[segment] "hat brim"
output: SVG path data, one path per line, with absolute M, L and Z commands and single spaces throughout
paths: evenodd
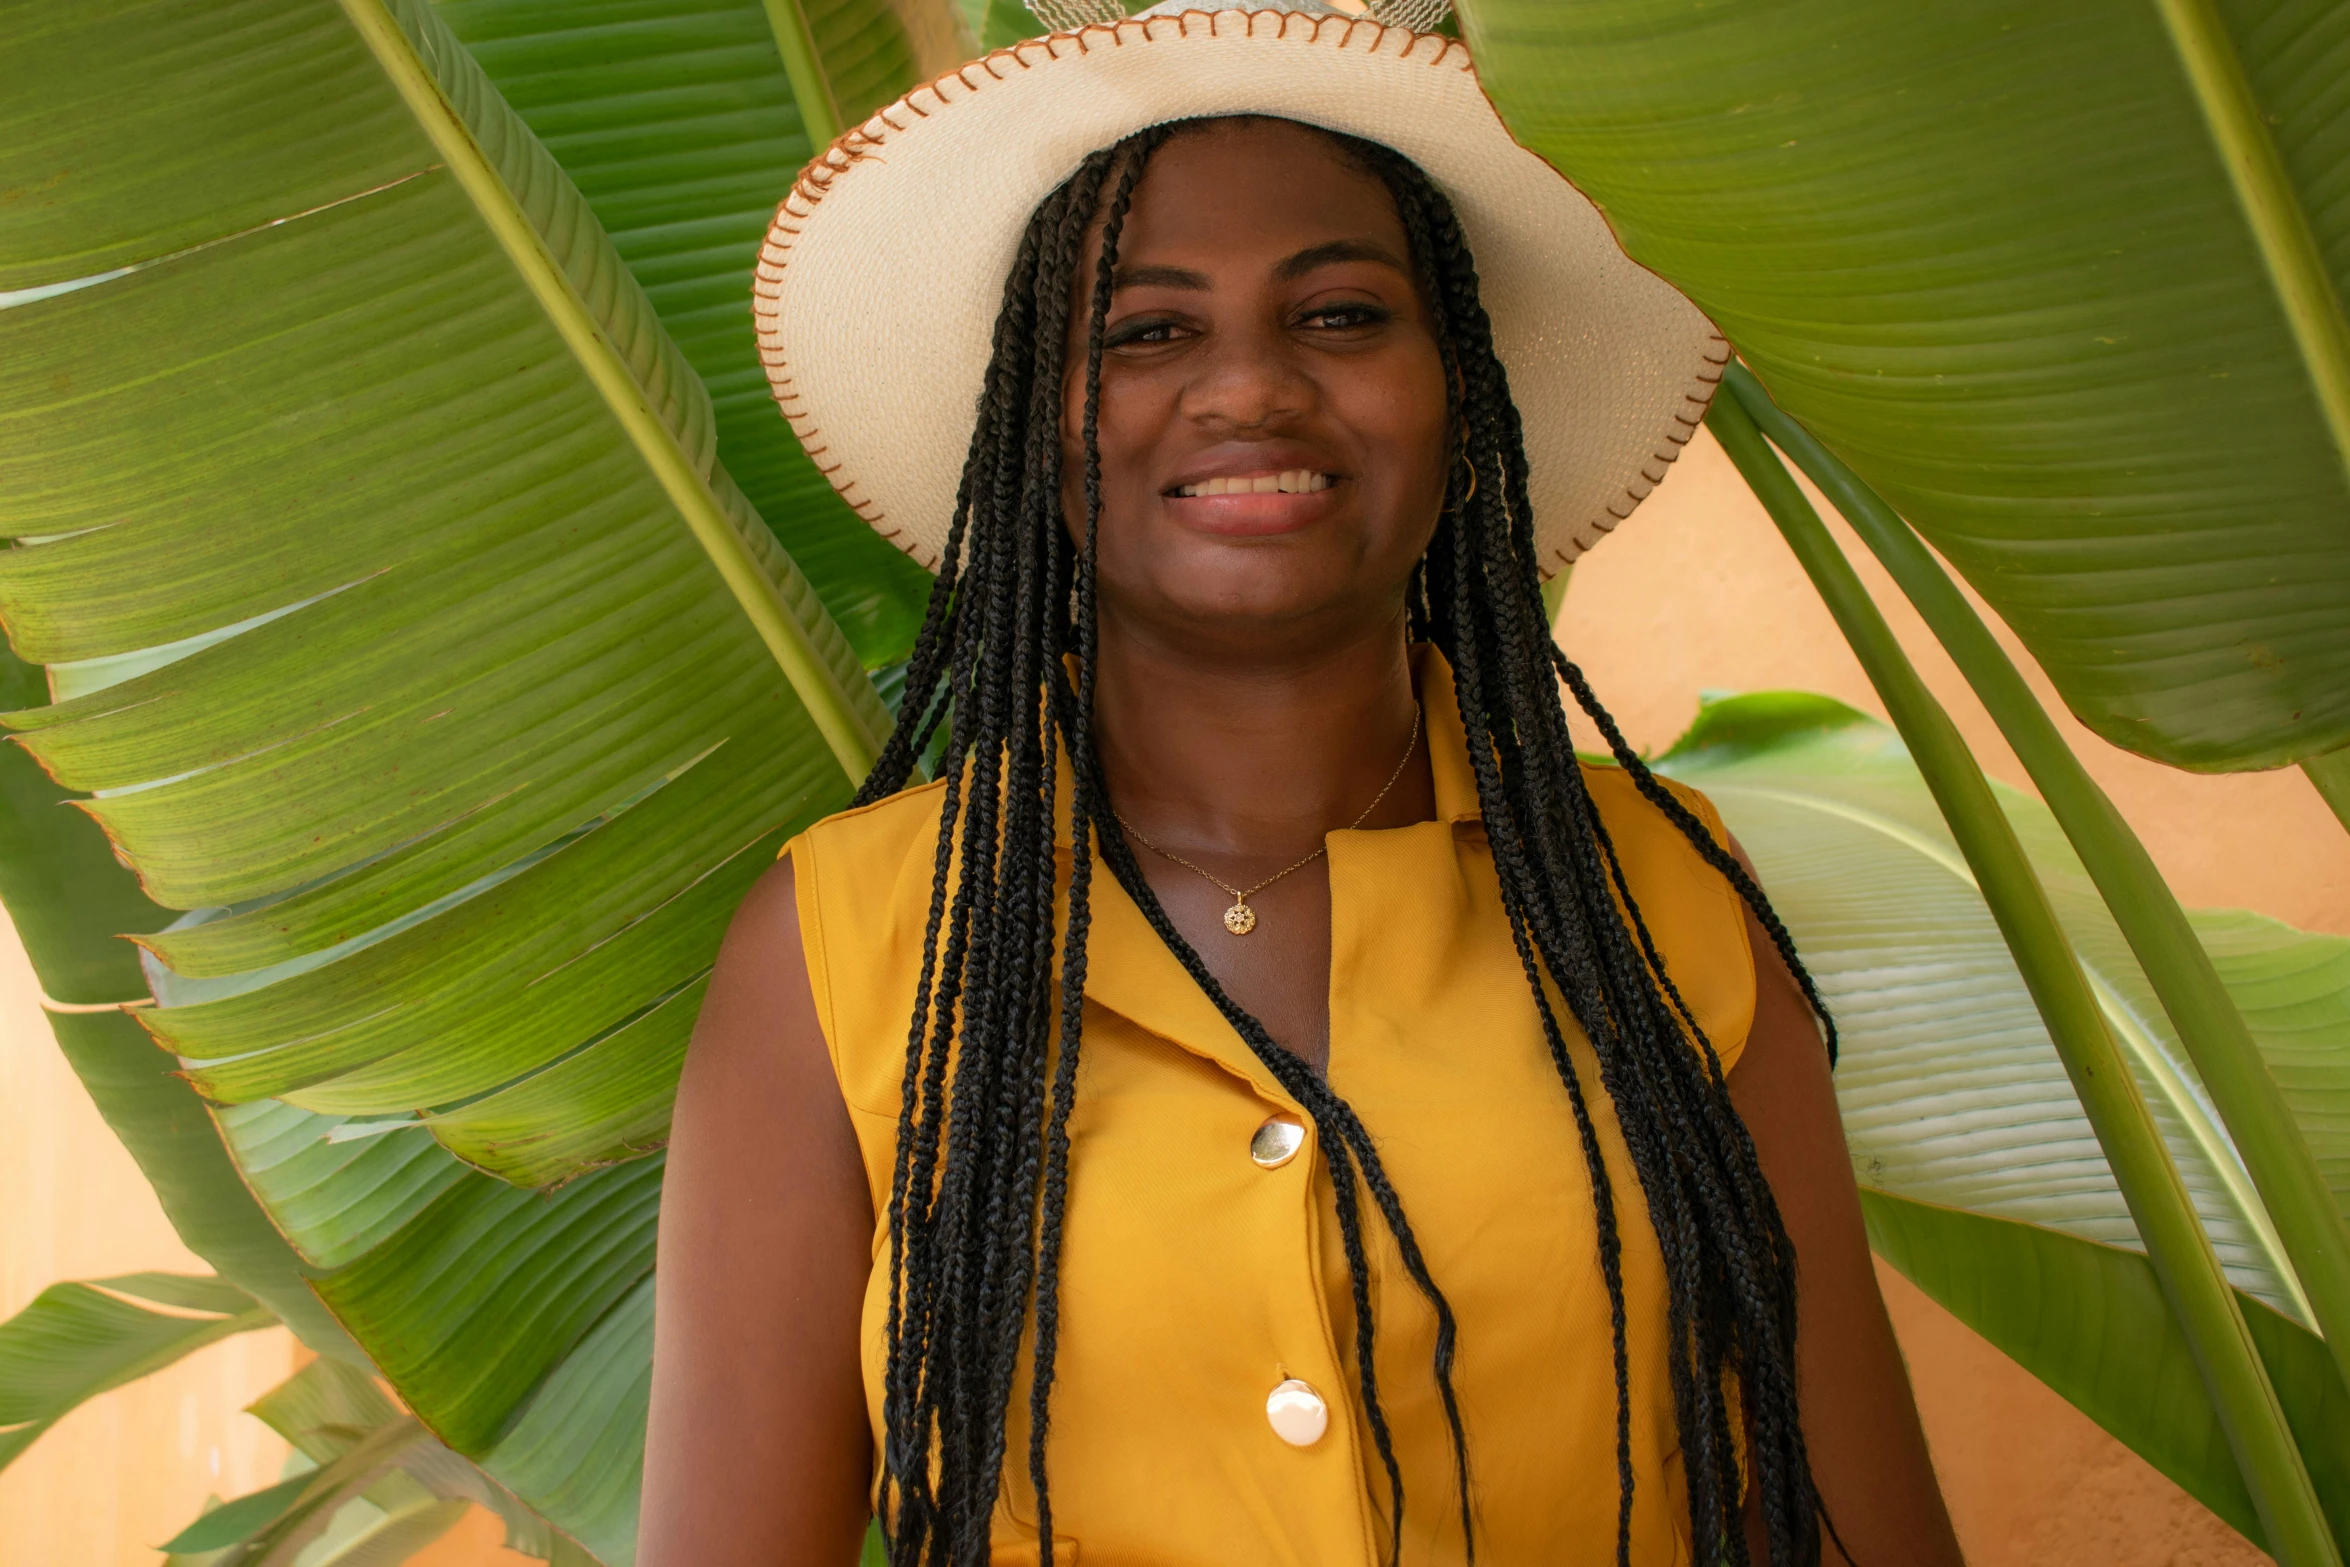
M 1597 542 L 1649 494 L 1700 423 L 1730 351 L 1694 304 L 1624 254 L 1597 208 L 1549 165 L 1514 141 L 1483 94 L 1464 44 L 1349 17 L 1224 9 L 1161 15 L 1052 35 L 999 50 L 909 94 L 840 138 L 804 171 L 776 213 L 756 273 L 754 315 L 763 359 L 780 408 L 813 460 L 858 514 L 920 563 L 935 570 L 949 531 L 1004 282 L 1033 209 L 1090 153 L 1151 125 L 1191 117 L 1255 114 L 1298 120 L 1382 143 L 1416 161 L 1453 203 L 1478 266 L 1483 301 L 1524 423 L 1538 554 L 1546 576 Z

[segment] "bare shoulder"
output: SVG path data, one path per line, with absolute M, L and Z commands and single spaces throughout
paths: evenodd
M 706 1180 L 727 1191 L 775 1190 L 776 1177 L 808 1178 L 807 1161 L 821 1150 L 838 1173 L 861 1171 L 853 1132 L 834 1075 L 815 1000 L 803 934 L 795 865 L 787 856 L 761 875 L 739 907 L 722 942 L 692 1040 L 679 1090 L 672 1135 L 670 1192 L 700 1195 Z
M 797 871 L 788 855 L 763 872 L 738 907 L 721 945 L 692 1049 L 698 1057 L 731 1055 L 737 1046 L 750 1046 L 760 1034 L 769 1042 L 789 1043 L 798 1030 L 790 1025 L 804 1018 L 811 1027 L 816 1021 L 799 907 Z M 748 1030 L 726 1026 L 748 1011 L 761 1015 L 770 1027 Z M 752 1049 L 750 1053 L 766 1057 L 770 1052 Z
M 646 1567 L 752 1567 L 777 1560 L 852 1560 L 865 1511 L 867 1436 L 857 1339 L 874 1219 L 854 1130 L 835 1081 L 810 986 L 793 865 L 786 859 L 762 875 L 738 910 L 718 955 L 677 1095 L 660 1223 L 654 1363 L 639 1560 Z

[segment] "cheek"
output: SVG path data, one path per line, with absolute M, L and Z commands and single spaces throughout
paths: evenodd
M 1432 346 L 1406 355 L 1385 374 L 1361 377 L 1342 383 L 1347 417 L 1371 450 L 1379 454 L 1388 489 L 1394 501 L 1416 512 L 1442 495 L 1452 448 L 1443 367 Z
M 1154 438 L 1165 422 L 1157 407 L 1157 396 L 1147 384 L 1135 385 L 1136 378 L 1104 375 L 1096 411 L 1096 444 L 1101 464 L 1101 492 L 1106 506 L 1113 507 L 1146 489 L 1146 472 Z M 1085 391 L 1082 371 L 1069 376 L 1064 386 L 1061 410 L 1062 493 L 1071 528 L 1083 528 Z

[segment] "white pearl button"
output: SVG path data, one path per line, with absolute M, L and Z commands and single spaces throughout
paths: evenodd
M 1322 1437 L 1328 1425 L 1327 1406 L 1319 1394 L 1305 1381 L 1290 1379 L 1282 1382 L 1273 1389 L 1266 1402 L 1267 1418 L 1274 1431 L 1284 1442 L 1297 1447 L 1310 1447 Z
M 1278 1168 L 1290 1161 L 1304 1144 L 1305 1130 L 1297 1120 L 1286 1116 L 1276 1116 L 1264 1122 L 1253 1135 L 1249 1147 L 1250 1156 L 1255 1163 L 1268 1170 Z

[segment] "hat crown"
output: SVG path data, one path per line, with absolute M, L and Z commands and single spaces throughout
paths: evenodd
M 1189 12 L 1210 12 L 1228 10 L 1261 11 L 1277 11 L 1317 16 L 1347 14 L 1322 0 L 1161 0 L 1156 4 L 1133 14 L 1139 18 L 1180 15 Z
M 1324 0 L 1161 0 L 1133 15 L 1141 19 L 1233 10 L 1256 12 L 1271 11 L 1312 16 L 1367 15 L 1375 21 L 1417 32 L 1429 32 L 1441 25 L 1451 11 L 1451 0 L 1370 0 L 1362 11 L 1343 9 Z M 1118 0 L 1023 0 L 1028 10 L 1050 31 L 1074 31 L 1089 25 L 1113 25 L 1127 17 Z

